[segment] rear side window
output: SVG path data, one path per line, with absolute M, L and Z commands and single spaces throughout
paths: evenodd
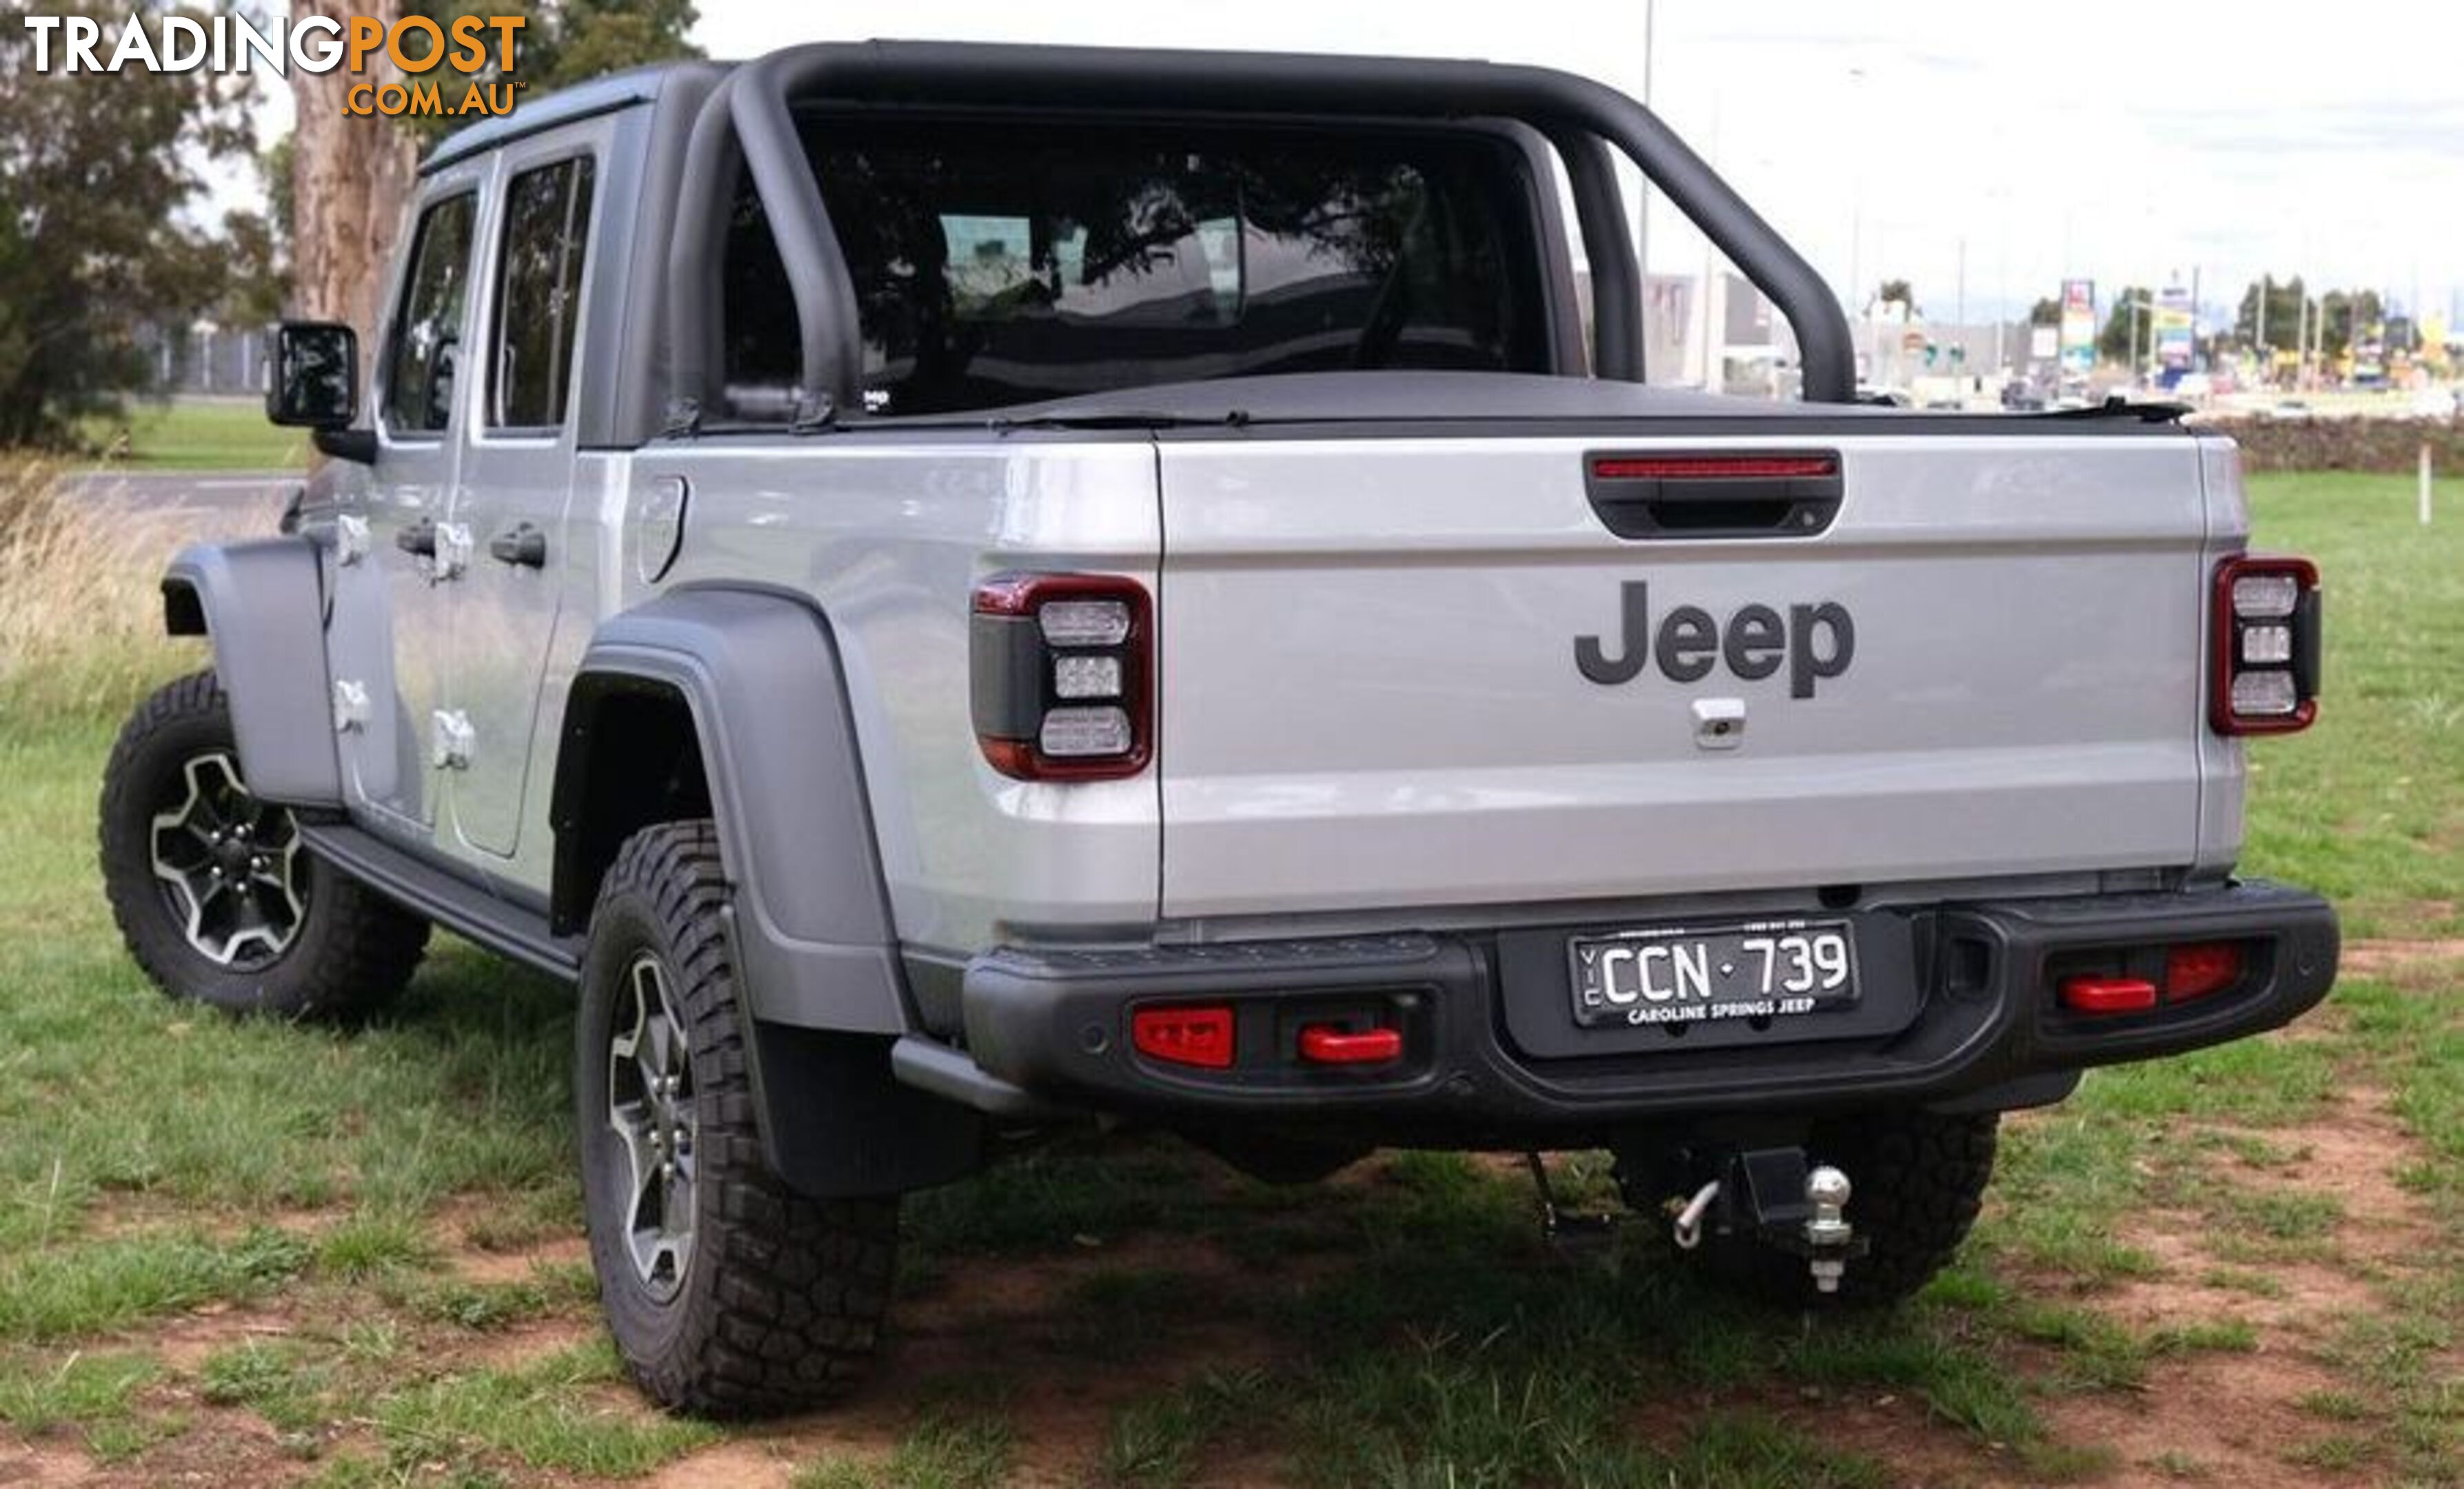
M 388 427 L 401 432 L 438 432 L 449 426 L 470 271 L 476 197 L 468 192 L 434 202 L 421 216 L 388 353 L 384 408 Z
M 861 314 L 865 411 L 894 416 L 962 411 L 1167 382 L 1343 368 L 1429 368 L 1548 372 L 1551 357 L 1529 196 L 1516 159 L 1502 143 L 1478 137 L 1175 126 L 1107 131 L 1039 122 L 877 123 L 841 118 L 810 121 L 805 144 L 848 261 Z M 770 416 L 796 376 L 795 330 L 783 276 L 756 202 L 740 201 L 727 293 L 731 395 L 740 416 Z
M 579 297 L 589 228 L 594 168 L 591 157 L 581 156 L 522 172 L 514 178 L 507 191 L 496 305 L 495 356 L 489 423 L 497 427 L 550 428 L 562 426 L 567 406 L 573 346 L 580 317 Z

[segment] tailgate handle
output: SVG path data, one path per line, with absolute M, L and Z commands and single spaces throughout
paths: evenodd
M 1595 511 L 1614 535 L 1630 539 L 1774 537 L 1811 537 L 1828 529 L 1836 515 L 1845 489 L 1838 453 L 1831 450 L 1708 451 L 1592 452 L 1585 457 L 1586 491 Z

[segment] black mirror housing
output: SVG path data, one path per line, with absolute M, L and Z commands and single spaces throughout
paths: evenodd
M 270 379 L 265 406 L 268 419 L 276 426 L 302 427 L 321 431 L 344 430 L 357 416 L 359 398 L 357 334 L 350 326 L 335 322 L 285 321 L 275 332 L 269 359 Z

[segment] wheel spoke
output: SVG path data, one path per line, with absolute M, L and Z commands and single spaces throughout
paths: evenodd
M 624 1215 L 627 1247 L 640 1279 L 655 1297 L 667 1298 L 680 1286 L 692 1254 L 695 1201 L 694 1112 L 690 1091 L 688 1048 L 670 991 L 666 970 L 655 954 L 644 952 L 627 968 L 621 988 L 631 1008 L 618 1011 L 624 1026 L 613 1033 L 608 1043 L 610 1123 L 627 1147 L 629 1186 Z
M 151 868 L 165 887 L 165 899 L 190 948 L 218 966 L 255 971 L 286 953 L 305 918 L 296 821 L 285 809 L 259 802 L 249 794 L 228 751 L 215 751 L 191 757 L 182 765 L 174 799 L 166 799 L 150 822 Z M 242 953 L 251 947 L 258 953 L 244 960 Z

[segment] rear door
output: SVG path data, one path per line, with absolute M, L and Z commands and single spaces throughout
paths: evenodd
M 429 837 L 436 818 L 436 775 L 431 759 L 446 645 L 446 598 L 463 563 L 450 509 L 458 471 L 462 409 L 457 388 L 463 368 L 485 165 L 476 164 L 451 169 L 426 182 L 376 362 L 374 400 L 378 453 L 369 476 L 339 511 L 335 606 L 328 649 L 348 788 L 373 825 L 417 841 Z
M 1644 423 L 1581 436 L 1378 437 L 1166 437 L 1160 448 L 1165 545 L 1159 608 L 1165 913 L 1171 916 L 1566 901 L 2189 864 L 2198 852 L 2203 498 L 2196 442 L 2177 435 L 1793 436 L 1775 419 L 1773 436 L 1705 444 Z M 1595 462 L 1707 454 L 1833 458 L 1840 499 L 1811 536 L 1777 506 L 1777 528 L 1733 536 L 1686 530 L 1620 537 L 1592 499 Z
M 596 206 L 599 152 L 607 120 L 545 136 L 509 150 L 498 160 L 481 354 L 473 359 L 476 397 L 453 518 L 473 542 L 470 570 L 453 600 L 450 709 L 469 735 L 469 757 L 453 777 L 454 850 L 485 863 L 516 857 L 546 656 L 566 585 L 566 507 L 575 482 L 574 390 L 584 337 L 585 282 Z

